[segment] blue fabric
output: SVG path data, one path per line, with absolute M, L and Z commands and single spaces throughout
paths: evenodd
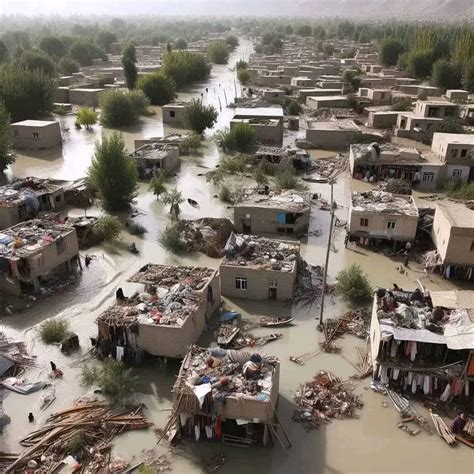
M 225 312 L 221 317 L 221 321 L 230 321 L 235 319 L 240 316 L 240 313 L 233 311 L 228 311 L 230 312 Z
M 281 211 L 277 213 L 277 222 L 280 224 L 285 224 L 286 222 L 286 216 L 285 212 Z

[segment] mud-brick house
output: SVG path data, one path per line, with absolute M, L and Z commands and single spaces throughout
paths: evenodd
M 436 249 L 435 259 L 431 265 L 431 269 L 439 272 L 446 278 L 462 279 L 467 280 L 474 280 L 474 210 L 468 208 L 465 204 L 448 201 L 437 201 L 434 217 L 431 236 Z
M 177 146 L 161 143 L 149 143 L 138 148 L 130 155 L 136 163 L 140 178 L 143 179 L 148 179 L 155 175 L 162 173 L 166 173 L 166 174 L 174 172 L 180 166 L 180 154 L 179 147 Z
M 252 235 L 237 234 L 232 233 L 225 247 L 225 255 L 220 266 L 222 296 L 253 300 L 263 300 L 270 299 L 286 301 L 292 298 L 296 279 L 300 247 L 298 242 L 281 241 Z
M 357 126 L 353 120 L 341 120 L 325 121 L 309 120 L 307 123 L 306 136 L 306 140 L 312 143 L 315 147 L 327 149 L 344 149 L 356 140 L 361 133 L 361 128 Z
M 374 379 L 387 386 L 400 392 L 431 399 L 445 401 L 468 399 L 474 388 L 474 291 L 433 291 L 429 293 L 398 291 L 393 291 L 394 301 L 380 289 L 374 298 L 370 332 L 370 337 Z
M 162 111 L 163 123 L 172 124 L 179 124 L 183 123 L 184 119 L 184 112 L 186 104 L 185 102 L 174 102 L 167 104 L 162 107 Z
M 271 107 L 240 108 L 236 108 L 230 127 L 235 126 L 236 123 L 241 122 L 249 123 L 256 131 L 257 135 L 257 140 L 266 143 L 274 143 L 278 144 L 282 143 L 283 137 L 283 119 L 284 113 L 281 106 L 273 106 Z
M 292 190 L 260 192 L 254 190 L 249 193 L 239 202 L 234 205 L 234 227 L 238 233 L 258 235 L 273 234 L 296 236 L 302 236 L 308 232 L 311 208 L 311 198 L 309 194 Z
M 13 123 L 11 127 L 13 131 L 13 146 L 17 149 L 26 149 L 30 150 L 51 148 L 61 144 L 61 132 L 59 122 L 54 121 L 32 120 L 24 120 L 24 121 Z
M 276 357 L 241 351 L 218 349 L 208 349 L 192 346 L 183 361 L 176 381 L 173 387 L 173 414 L 169 427 L 174 436 L 178 435 L 198 441 L 213 441 L 236 446 L 265 446 L 275 439 L 275 431 L 278 427 L 275 408 L 278 403 L 280 362 Z
M 381 191 L 372 191 L 368 192 L 354 192 L 351 198 L 349 213 L 348 231 L 350 240 L 366 246 L 386 241 L 393 244 L 394 248 L 403 246 L 408 242 L 412 242 L 416 235 L 419 213 L 412 196 L 394 194 Z
M 128 298 L 118 300 L 97 318 L 98 334 L 96 346 L 103 356 L 111 356 L 132 364 L 139 364 L 143 353 L 164 357 L 177 358 L 183 357 L 191 345 L 195 344 L 203 331 L 206 322 L 217 310 L 221 303 L 219 271 L 207 268 L 184 266 L 174 266 L 147 264 L 127 281 L 138 284 L 137 292 Z
M 34 219 L 0 231 L 0 291 L 17 296 L 21 295 L 25 291 L 38 291 L 42 282 L 47 281 L 49 277 L 55 274 L 70 272 L 79 258 L 79 249 L 76 231 L 73 227 L 59 224 L 49 220 Z
M 67 102 L 77 105 L 89 107 L 98 107 L 100 100 L 100 96 L 107 90 L 103 88 L 73 88 L 69 89 Z
M 23 179 L 18 179 L 13 181 L 7 185 L 0 187 L 0 229 L 8 228 L 19 223 L 36 216 L 41 212 L 55 211 L 61 208 L 65 205 L 64 187 L 49 180 L 30 177 Z

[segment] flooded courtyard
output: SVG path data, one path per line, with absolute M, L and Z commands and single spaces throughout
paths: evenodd
M 285 451 L 277 444 L 271 448 L 238 449 L 210 443 L 186 443 L 170 451 L 164 440 L 157 449 L 171 460 L 173 472 L 186 474 L 204 472 L 202 461 L 223 452 L 228 460 L 219 472 L 240 473 L 248 470 L 256 474 L 271 473 L 379 473 L 392 472 L 419 473 L 474 472 L 474 460 L 469 450 L 463 447 L 450 448 L 437 436 L 424 433 L 411 437 L 397 428 L 398 414 L 388 399 L 369 389 L 369 378 L 358 382 L 356 391 L 364 403 L 359 419 L 336 421 L 308 433 L 291 419 L 295 404 L 293 399 L 296 388 L 321 369 L 328 370 L 345 379 L 356 372 L 350 362 L 356 360 L 356 348 L 364 342 L 347 334 L 341 341 L 341 354 L 320 354 L 301 367 L 288 358 L 316 350 L 323 335 L 316 329 L 319 306 L 297 308 L 275 303 L 226 300 L 225 307 L 241 312 L 244 319 L 255 320 L 262 316 L 282 316 L 290 314 L 296 317 L 294 327 L 282 328 L 283 338 L 264 346 L 263 353 L 279 356 L 281 363 L 278 417 L 292 444 L 291 449 Z M 147 233 L 140 239 L 124 231 L 116 244 L 106 244 L 87 251 L 96 257 L 89 268 L 84 268 L 76 282 L 63 293 L 37 302 L 26 312 L 3 318 L 0 329 L 14 339 L 24 339 L 30 354 L 37 356 L 38 369 L 31 369 L 27 375 L 30 381 L 47 379 L 50 359 L 64 370 L 64 378 L 55 382 L 57 399 L 46 411 L 39 411 L 41 392 L 24 396 L 8 391 L 2 407 L 12 420 L 0 436 L 0 452 L 20 452 L 19 440 L 34 428 L 42 425 L 50 414 L 70 406 L 79 396 L 89 395 L 80 384 L 80 366 L 91 346 L 90 339 L 98 333 L 95 321 L 98 315 L 115 300 L 115 292 L 120 285 L 128 296 L 135 290 L 134 284 L 123 282 L 146 263 L 218 267 L 219 261 L 197 253 L 178 257 L 165 252 L 156 239 L 170 221 L 168 209 L 141 183 L 135 205 L 140 214 L 134 220 L 146 227 Z M 247 59 L 252 50 L 251 41 L 242 39 L 238 48 L 231 54 L 228 65 L 215 65 L 208 81 L 179 94 L 179 99 L 202 96 L 204 103 L 214 105 L 220 112 L 216 127 L 207 133 L 206 142 L 199 155 L 181 157 L 181 169 L 169 183 L 200 204 L 197 208 L 183 203 L 181 218 L 186 219 L 205 217 L 231 217 L 232 210 L 216 197 L 217 190 L 202 176 L 218 164 L 222 154 L 211 140 L 215 130 L 228 125 L 234 111 L 225 104 L 241 93 L 232 68 L 238 59 Z M 20 153 L 8 172 L 8 178 L 32 176 L 70 181 L 85 176 L 93 154 L 95 142 L 113 131 L 96 125 L 91 131 L 74 129 L 74 115 L 60 117 L 64 141 L 61 149 L 26 155 Z M 344 230 L 336 227 L 328 271 L 329 281 L 333 281 L 339 271 L 354 263 L 361 265 L 374 287 L 390 287 L 395 283 L 402 288 L 413 289 L 418 280 L 429 289 L 454 289 L 451 283 L 426 273 L 414 262 L 403 275 L 397 269 L 401 262 L 359 247 L 344 248 Z M 136 399 L 145 404 L 147 417 L 158 427 L 164 427 L 171 409 L 171 391 L 179 366 L 176 361 L 157 361 L 137 370 L 141 378 Z M 57 348 L 44 345 L 39 338 L 38 327 L 45 319 L 63 317 L 80 337 L 81 351 L 69 357 L 63 356 Z M 330 214 L 314 207 L 310 227 L 310 235 L 301 245 L 301 256 L 311 264 L 322 265 L 325 257 Z M 146 449 L 155 448 L 158 436 L 151 430 L 127 433 L 114 439 L 114 454 L 129 461 Z M 160 136 L 179 130 L 162 124 L 160 107 L 154 107 L 155 114 L 141 119 L 139 125 L 120 130 L 130 151 L 134 149 L 134 139 Z M 369 185 L 352 179 L 346 174 L 338 178 L 334 191 L 338 207 L 336 214 L 341 223 L 346 222 L 350 195 L 355 190 L 369 189 Z M 337 297 L 327 296 L 325 318 L 337 316 L 347 309 Z M 310 183 L 309 190 L 329 199 L 329 185 Z M 127 244 L 136 242 L 140 254 L 134 255 L 127 251 Z M 212 343 L 212 333 L 203 333 L 202 344 Z M 236 187 L 246 184 L 233 177 L 228 183 Z M 35 412 L 34 426 L 28 422 L 28 411 Z M 101 212 L 93 208 L 87 211 L 90 216 Z M 253 331 L 264 335 L 264 328 Z

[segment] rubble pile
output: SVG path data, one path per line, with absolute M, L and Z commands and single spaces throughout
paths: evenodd
M 275 240 L 249 235 L 237 235 L 232 233 L 225 247 L 225 256 L 222 263 L 223 265 L 252 267 L 264 270 L 270 270 L 286 272 L 293 272 L 299 253 L 299 244 L 295 243 L 280 242 Z
M 323 267 L 309 264 L 304 260 L 300 258 L 298 266 L 297 278 L 293 296 L 293 300 L 297 305 L 304 306 L 311 305 L 320 301 L 322 293 L 323 279 Z
M 184 241 L 189 252 L 198 251 L 203 253 L 212 258 L 219 258 L 223 256 L 224 248 L 229 237 L 233 230 L 233 224 L 229 219 L 219 218 L 208 218 L 210 217 L 196 220 L 182 220 L 176 225 Z
M 94 227 L 98 220 L 98 217 L 87 217 L 84 216 L 80 217 L 68 217 L 66 220 L 67 225 L 70 225 L 76 229 L 79 247 L 81 249 L 85 249 L 100 244 L 103 240 L 103 235 L 100 233 L 95 231 Z
M 64 194 L 66 203 L 76 207 L 86 208 L 90 206 L 93 195 L 93 192 L 90 187 L 86 179 L 80 179 L 64 190 Z
M 363 404 L 359 397 L 351 393 L 354 387 L 351 381 L 343 381 L 338 377 L 328 372 L 321 370 L 311 381 L 299 386 L 295 394 L 296 408 L 293 415 L 293 420 L 297 422 L 303 423 L 307 430 L 317 428 L 323 423 L 329 422 L 332 418 L 341 419 L 358 417 L 356 410 L 362 408 Z
M 408 195 L 412 195 L 412 186 L 410 181 L 402 179 L 390 179 L 379 183 L 376 189 L 379 191 L 396 194 Z
M 27 448 L 6 468 L 5 473 L 20 472 L 26 472 L 28 467 L 40 468 L 42 472 L 54 472 L 68 456 L 74 456 L 81 459 L 80 463 L 73 457 L 71 460 L 73 465 L 79 465 L 82 472 L 98 472 L 108 467 L 110 460 L 111 441 L 117 435 L 127 430 L 142 429 L 152 426 L 143 414 L 143 405 L 127 410 L 117 412 L 104 402 L 89 401 L 76 404 L 71 408 L 54 414 L 49 417 L 45 426 L 34 431 L 20 441 L 21 445 Z
M 10 184 L 0 187 L 0 205 L 3 207 L 8 207 L 20 202 L 24 202 L 29 211 L 37 212 L 40 207 L 38 197 L 45 193 L 52 192 L 59 189 L 60 186 L 51 183 L 50 180 L 31 177 L 23 179 L 15 179 Z
M 344 171 L 347 167 L 348 160 L 347 159 L 347 155 L 341 154 L 335 155 L 337 156 L 326 158 L 318 158 L 317 160 L 313 160 L 311 164 L 311 168 L 310 172 L 317 175 L 317 179 L 326 179 L 339 174 Z M 304 181 L 315 181 L 310 177 L 308 178 L 303 178 Z
M 387 213 L 414 216 L 418 216 L 418 210 L 411 197 L 402 195 L 395 195 L 387 192 L 374 190 L 369 192 L 354 192 L 352 195 L 352 206 L 355 211 L 367 211 L 381 213 Z

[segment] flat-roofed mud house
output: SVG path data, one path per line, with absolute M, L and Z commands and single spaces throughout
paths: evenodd
M 377 244 L 381 241 L 388 241 L 395 246 L 413 241 L 416 235 L 419 213 L 412 196 L 393 194 L 381 191 L 369 191 L 371 192 L 353 193 L 349 210 L 348 232 L 351 241 L 356 241 L 363 245 Z
M 225 249 L 225 255 L 220 266 L 222 296 L 253 300 L 259 300 L 272 299 L 286 301 L 292 299 L 297 272 L 298 259 L 300 246 L 298 242 L 282 241 L 261 237 L 231 233 Z
M 65 199 L 63 187 L 48 180 L 30 177 L 29 178 L 13 180 L 10 184 L 0 187 L 0 229 L 7 228 L 31 218 L 35 217 L 41 212 L 55 211 L 61 208 L 65 205 Z
M 130 155 L 136 163 L 138 169 L 139 175 L 141 179 L 149 179 L 154 176 L 161 173 L 171 173 L 179 167 L 180 163 L 180 152 L 178 146 L 159 143 L 149 143 L 138 148 Z
M 215 441 L 239 446 L 267 445 L 273 438 L 278 422 L 275 414 L 279 393 L 279 383 L 280 361 L 275 357 L 242 351 L 218 349 L 207 349 L 193 346 L 184 359 L 177 379 L 173 387 L 173 411 L 170 428 L 183 437 L 204 441 Z
M 257 166 L 262 165 L 265 169 L 269 169 L 273 172 L 286 167 L 290 166 L 299 171 L 307 171 L 311 166 L 311 158 L 307 151 L 297 148 L 285 148 L 265 146 L 259 146 L 253 156 L 253 163 Z
M 127 281 L 143 285 L 144 289 L 128 298 L 118 301 L 97 318 L 98 330 L 97 348 L 105 356 L 110 356 L 139 365 L 144 352 L 156 356 L 179 358 L 183 357 L 191 345 L 195 344 L 202 332 L 206 322 L 215 312 L 221 304 L 219 272 L 208 268 L 184 266 L 172 266 L 147 264 Z
M 308 232 L 311 209 L 311 199 L 309 194 L 292 190 L 280 191 L 270 191 L 266 194 L 255 190 L 253 192 L 246 194 L 243 200 L 234 205 L 234 227 L 237 233 L 260 235 L 271 234 L 278 234 L 294 236 L 302 236 Z
M 178 124 L 183 123 L 184 119 L 184 113 L 186 102 L 173 102 L 168 104 L 167 104 L 162 107 L 162 111 L 163 123 L 174 124 Z
M 271 107 L 239 108 L 236 108 L 230 125 L 231 127 L 237 123 L 242 122 L 247 123 L 253 127 L 256 131 L 258 141 L 265 143 L 273 143 L 280 144 L 283 139 L 283 119 L 284 113 L 281 106 L 275 106 Z
M 76 231 L 73 227 L 59 224 L 49 220 L 34 219 L 0 231 L 0 290 L 19 297 L 24 291 L 38 291 L 42 282 L 47 280 L 53 274 L 71 271 L 73 264 L 79 260 L 79 249 Z
M 357 140 L 357 136 L 361 133 L 361 129 L 357 126 L 353 120 L 343 120 L 323 121 L 309 120 L 307 124 L 306 135 L 306 140 L 312 143 L 315 147 L 327 149 L 338 149 L 345 148 L 351 143 Z
M 424 294 L 420 291 L 393 291 L 392 296 L 381 290 L 375 295 L 371 322 L 370 335 L 374 379 L 389 388 L 412 396 L 432 399 L 437 401 L 468 400 L 474 388 L 474 365 L 473 361 L 474 339 L 474 291 L 434 291 Z
M 60 145 L 62 140 L 59 122 L 54 121 L 32 120 L 24 120 L 24 121 L 13 123 L 11 127 L 13 131 L 13 136 L 14 140 L 13 147 L 19 149 L 28 149 L 30 150 L 51 148 Z

